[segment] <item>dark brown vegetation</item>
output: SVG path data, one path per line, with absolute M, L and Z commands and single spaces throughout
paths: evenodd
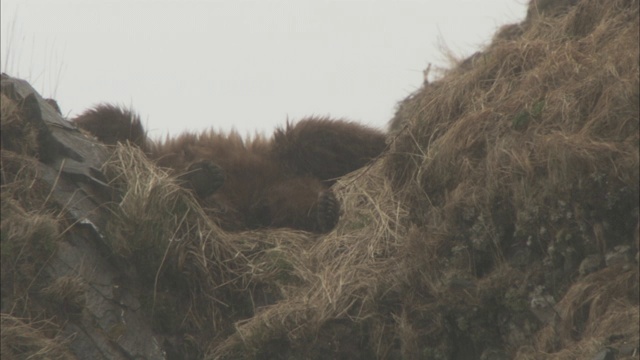
M 195 199 L 136 148 L 118 144 L 102 170 L 113 192 L 96 211 L 110 214 L 104 224 L 95 222 L 103 237 L 64 259 L 71 269 L 63 273 L 55 265 L 59 254 L 83 243 L 80 224 L 69 222 L 79 210 L 57 199 L 50 182 L 42 185 L 41 136 L 20 116 L 5 116 L 5 110 L 22 108 L 2 97 L 2 355 L 68 358 L 95 344 L 82 335 L 100 327 L 92 339 L 107 336 L 115 354 L 149 354 L 128 345 L 157 342 L 169 358 L 244 359 L 637 359 L 639 336 L 638 261 L 640 93 L 639 2 L 627 0 L 534 1 L 524 23 L 501 28 L 487 48 L 453 68 L 403 101 L 396 112 L 390 151 L 372 165 L 340 179 L 332 188 L 343 205 L 343 215 L 335 230 L 325 235 L 281 229 L 227 233 L 213 223 Z M 134 306 L 150 324 L 150 337 L 140 341 L 146 322 L 126 321 L 106 325 L 96 313 L 96 298 L 127 314 Z M 4 141 L 8 132 L 36 141 Z M 103 269 L 97 278 L 84 264 Z M 112 297 L 95 296 L 95 288 Z

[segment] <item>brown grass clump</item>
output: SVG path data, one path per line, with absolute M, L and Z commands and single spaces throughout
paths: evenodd
M 47 301 L 42 299 L 40 292 L 48 280 L 44 268 L 55 251 L 63 226 L 59 215 L 60 210 L 47 205 L 50 187 L 39 178 L 40 165 L 34 157 L 37 152 L 37 137 L 35 131 L 19 110 L 19 106 L 2 93 L 2 149 L 0 153 L 1 199 L 0 248 L 2 269 L 1 276 L 2 291 L 1 324 L 1 357 L 9 359 L 27 358 L 34 359 L 67 359 L 73 356 L 67 349 L 68 342 L 60 335 L 61 329 L 60 324 L 52 320 L 53 314 L 47 311 Z
M 255 316 L 236 325 L 237 333 L 213 352 L 212 356 L 229 358 L 259 356 L 283 358 L 287 356 L 327 356 L 327 352 L 354 358 L 368 358 L 376 355 L 384 358 L 388 355 L 393 344 L 393 337 L 388 337 L 389 308 L 384 304 L 394 298 L 392 278 L 387 277 L 397 264 L 393 255 L 397 254 L 403 229 L 399 221 L 405 214 L 405 210 L 393 197 L 390 185 L 381 174 L 378 164 L 365 175 L 358 172 L 341 180 L 338 184 L 340 199 L 343 203 L 345 219 L 336 230 L 308 247 L 289 247 L 280 249 L 282 257 L 286 259 L 298 281 L 283 288 L 283 299 L 276 304 L 259 310 Z
M 393 123 L 401 130 L 384 165 L 402 201 L 410 207 L 409 221 L 416 227 L 407 245 L 402 277 L 407 286 L 431 301 L 417 300 L 403 310 L 410 313 L 404 322 L 423 335 L 419 351 L 442 357 L 473 356 L 499 348 L 511 357 L 530 342 L 530 335 L 566 324 L 581 305 L 568 300 L 581 285 L 580 268 L 598 272 L 605 264 L 604 259 L 626 245 L 632 255 L 637 252 L 634 235 L 638 220 L 638 154 L 639 97 L 638 1 L 583 1 L 539 14 L 533 2 L 528 19 L 516 28 L 507 26 L 487 49 L 412 96 L 400 106 Z M 595 310 L 575 335 L 560 331 L 559 345 L 551 347 L 544 341 L 533 344 L 534 353 L 545 354 L 563 349 L 572 353 L 586 342 L 598 340 L 601 347 L 613 345 L 605 338 L 618 333 L 631 343 L 638 341 L 637 321 L 628 326 L 607 321 L 616 314 L 637 314 L 637 299 L 599 283 L 590 291 L 605 291 L 621 308 Z M 637 284 L 637 272 L 610 267 L 604 270 L 610 277 L 628 279 L 627 285 Z M 536 308 L 538 299 L 558 299 L 557 309 L 550 302 L 546 312 Z M 588 257 L 597 259 L 591 269 L 584 259 Z M 638 266 L 626 255 L 627 268 Z M 586 329 L 600 325 L 598 333 Z
M 624 355 L 632 355 L 633 345 L 637 346 L 638 324 L 640 320 L 638 305 L 638 273 L 631 269 L 609 268 L 596 273 L 592 274 L 571 286 L 562 299 L 555 307 L 560 321 L 554 326 L 548 325 L 540 331 L 535 342 L 537 347 L 546 353 L 555 353 L 549 358 L 558 359 L 566 359 L 587 358 L 605 347 L 617 342 L 631 346 Z
M 108 241 L 114 253 L 135 263 L 143 288 L 143 301 L 151 311 L 156 331 L 171 334 L 184 332 L 194 339 L 199 352 L 214 344 L 233 330 L 233 322 L 253 316 L 255 307 L 272 302 L 281 296 L 275 283 L 292 281 L 290 260 L 286 253 L 308 242 L 309 234 L 293 231 L 251 231 L 234 234 L 222 231 L 200 206 L 190 193 L 182 188 L 162 170 L 149 161 L 139 149 L 128 145 L 117 145 L 111 160 L 105 166 L 107 176 L 112 179 L 111 184 L 123 194 L 112 207 L 113 215 L 105 233 Z
M 30 280 L 35 277 L 41 266 L 37 260 L 48 257 L 55 249 L 55 240 L 60 233 L 58 220 L 48 214 L 36 212 L 28 212 L 14 200 L 2 200 L 2 219 L 0 227 L 2 234 L 2 257 L 3 271 L 11 267 L 11 273 L 19 278 L 15 280 Z
M 47 286 L 41 290 L 41 293 L 49 298 L 52 303 L 67 314 L 72 313 L 79 314 L 86 305 L 85 290 L 86 284 L 82 277 L 78 275 L 64 275 L 55 279 Z
M 2 148 L 13 151 L 17 153 L 32 156 L 36 156 L 38 149 L 38 134 L 36 128 L 24 120 L 20 110 L 20 106 L 14 101 L 4 94 L 0 94 L 0 120 Z
M 0 351 L 0 356 L 4 359 L 71 359 L 75 357 L 67 349 L 68 340 L 59 335 L 52 336 L 49 334 L 59 332 L 56 325 L 47 321 L 31 322 L 4 313 L 0 315 L 0 322 L 2 329 L 2 333 Z
M 113 214 L 105 232 L 107 240 L 113 252 L 123 258 L 131 259 L 135 264 L 144 288 L 143 301 L 156 317 L 155 324 L 158 331 L 165 332 L 183 327 L 210 333 L 221 331 L 223 313 L 221 309 L 226 305 L 225 294 L 229 296 L 230 292 L 217 291 L 228 284 L 233 290 L 240 275 L 236 274 L 235 264 L 229 264 L 229 260 L 239 254 L 229 242 L 228 236 L 211 221 L 188 192 L 181 188 L 163 171 L 153 165 L 139 149 L 132 146 L 119 144 L 115 149 L 112 159 L 105 166 L 106 175 L 112 179 L 111 184 L 114 188 L 121 190 L 121 196 L 112 208 Z M 240 256 L 238 263 L 243 262 Z
M 19 316 L 24 316 L 30 306 L 28 293 L 33 285 L 38 283 L 41 272 L 47 261 L 56 249 L 56 243 L 61 233 L 61 222 L 54 210 L 46 205 L 48 186 L 37 178 L 38 170 L 37 161 L 30 157 L 13 153 L 3 149 L 0 154 L 2 183 L 1 187 L 2 193 L 2 219 L 0 223 L 0 238 L 2 271 L 3 311 L 18 309 Z

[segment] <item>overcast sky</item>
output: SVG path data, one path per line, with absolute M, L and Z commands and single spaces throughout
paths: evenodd
M 487 44 L 500 26 L 521 21 L 526 13 L 527 0 L 366 1 L 362 0 L 323 1 L 319 0 L 255 1 L 228 0 L 222 1 L 89 1 L 1 0 L 1 71 L 27 79 L 43 96 L 56 98 L 64 114 L 72 116 L 100 102 L 132 106 L 140 115 L 153 137 L 212 127 L 227 131 L 234 128 L 244 134 L 259 132 L 271 133 L 275 126 L 310 115 L 327 115 L 351 119 L 383 129 L 392 116 L 396 103 L 420 87 L 427 64 L 442 66 L 447 64 L 439 46 L 444 45 L 461 57 L 470 55 Z

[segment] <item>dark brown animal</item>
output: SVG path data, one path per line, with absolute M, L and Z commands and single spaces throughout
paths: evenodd
M 207 207 L 216 209 L 215 216 L 223 228 L 229 230 L 241 230 L 272 227 L 276 228 L 285 227 L 320 233 L 330 231 L 338 221 L 340 206 L 335 196 L 329 189 L 336 179 L 363 166 L 368 162 L 382 153 L 385 148 L 385 136 L 382 132 L 349 121 L 310 117 L 276 130 L 272 138 L 257 136 L 251 139 L 244 139 L 235 132 L 224 134 L 209 130 L 197 134 L 188 132 L 158 143 L 148 139 L 137 115 L 128 110 L 109 105 L 101 105 L 83 113 L 73 120 L 81 128 L 85 129 L 107 144 L 113 144 L 127 140 L 139 146 L 160 166 L 171 170 L 186 188 L 193 190 Z

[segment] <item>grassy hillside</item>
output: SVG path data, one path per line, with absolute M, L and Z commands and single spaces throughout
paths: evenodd
M 439 80 L 427 84 L 400 103 L 390 124 L 389 149 L 380 160 L 340 180 L 333 188 L 344 206 L 341 221 L 333 232 L 322 236 L 287 229 L 228 233 L 216 227 L 214 210 L 204 208 L 134 147 L 119 144 L 101 170 L 112 191 L 96 210 L 106 214 L 97 251 L 114 266 L 113 285 L 131 292 L 167 358 L 247 359 L 583 359 L 611 356 L 620 359 L 638 358 L 640 335 L 638 250 L 640 138 L 639 1 L 622 0 L 538 1 L 532 1 L 526 21 L 502 28 L 486 48 L 445 71 Z M 79 269 L 60 276 L 47 268 L 60 250 L 77 242 L 71 204 L 53 202 L 57 181 L 40 186 L 41 138 L 20 105 L 2 94 L 2 357 L 74 358 L 84 338 L 71 336 L 77 327 L 103 326 L 86 314 L 94 300 L 86 289 L 98 286 Z M 106 337 L 118 344 L 130 336 L 131 322 L 107 326 Z

